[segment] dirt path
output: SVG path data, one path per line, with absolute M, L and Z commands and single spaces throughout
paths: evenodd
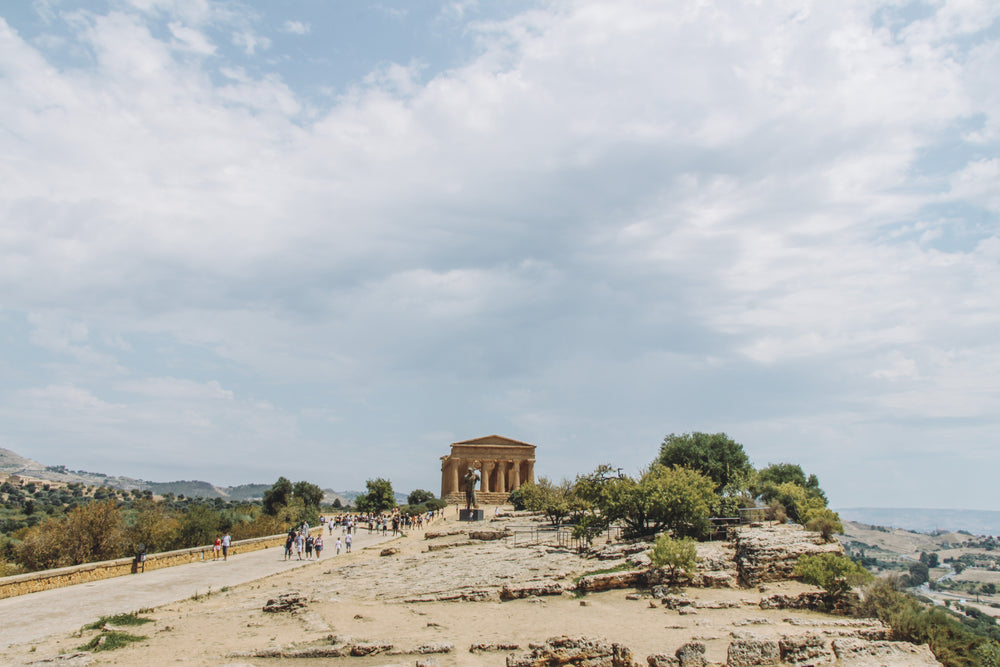
M 318 562 L 314 561 L 283 560 L 283 549 L 275 548 L 232 555 L 228 561 L 207 561 L 149 571 L 144 573 L 79 584 L 0 600 L 0 645 L 7 646 L 34 641 L 53 634 L 70 632 L 101 617 L 154 607 L 212 592 Z M 392 536 L 368 535 L 367 530 L 360 530 L 354 538 L 354 551 L 392 540 Z M 334 555 L 334 539 L 329 539 L 321 562 L 328 564 L 349 559 L 346 554 Z

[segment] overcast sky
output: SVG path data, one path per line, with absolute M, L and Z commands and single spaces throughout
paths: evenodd
M 360 489 L 368 477 L 387 476 L 397 490 L 440 489 L 440 461 L 451 442 L 495 433 L 537 444 L 537 472 L 559 480 L 610 462 L 634 474 L 651 461 L 667 433 L 724 431 L 744 446 L 755 465 L 794 461 L 818 476 L 833 505 L 998 509 L 1000 499 L 1000 4 L 993 0 L 854 2 L 775 0 L 767 2 L 361 2 L 343 0 L 24 0 L 0 8 L 0 446 L 48 464 L 154 480 L 203 479 L 219 484 L 306 479 L 337 490 Z

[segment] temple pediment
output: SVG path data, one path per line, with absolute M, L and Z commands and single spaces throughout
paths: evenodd
M 463 446 L 498 446 L 535 449 L 535 445 L 523 442 L 497 435 L 491 435 L 483 437 L 452 443 L 452 446 L 460 445 Z

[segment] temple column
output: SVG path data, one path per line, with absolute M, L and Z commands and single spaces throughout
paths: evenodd
M 534 483 L 534 465 L 535 461 L 533 459 L 527 461 L 527 473 L 524 482 L 527 483 Z
M 521 461 L 513 461 L 512 464 L 511 487 L 512 491 L 520 487 L 520 473 Z
M 506 463 L 502 461 L 497 461 L 497 487 L 496 491 L 504 493 L 508 491 L 506 483 L 506 470 L 505 472 Z
M 492 461 L 484 461 L 482 465 L 482 492 L 492 492 L 493 490 L 490 479 L 491 474 L 496 462 Z
M 458 461 L 453 458 L 450 462 L 450 484 L 449 482 L 450 489 L 449 493 L 457 492 L 460 488 L 459 484 Z

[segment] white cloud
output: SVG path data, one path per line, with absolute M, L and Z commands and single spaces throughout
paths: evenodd
M 610 437 L 627 466 L 644 464 L 665 432 L 724 428 L 763 456 L 830 466 L 832 493 L 856 493 L 849 472 L 801 442 L 850 445 L 878 460 L 913 432 L 898 422 L 926 418 L 980 420 L 984 440 L 996 410 L 998 244 L 994 222 L 963 221 L 960 241 L 942 204 L 997 212 L 996 129 L 995 38 L 974 28 L 995 15 L 987 4 L 941 4 L 900 30 L 873 26 L 870 3 L 780 2 L 751 7 L 704 3 L 679 9 L 641 3 L 554 3 L 500 21 L 467 25 L 480 50 L 450 70 L 431 70 L 421 52 L 403 62 L 371 57 L 378 64 L 325 109 L 306 103 L 297 85 L 225 51 L 225 34 L 248 56 L 276 47 L 247 20 L 221 13 L 214 4 L 135 0 L 136 11 L 82 16 L 77 38 L 93 52 L 93 62 L 56 68 L 4 23 L 0 28 L 0 178 L 0 293 L 7 310 L 31 314 L 29 340 L 48 376 L 29 386 L 74 387 L 116 418 L 98 436 L 118 444 L 151 430 L 158 444 L 227 442 L 269 462 L 267 441 L 336 453 L 343 447 L 408 442 L 412 433 L 456 433 L 455 439 L 497 431 L 549 445 L 563 463 L 605 461 Z M 51 398 L 17 393 L 40 402 L 18 437 L 40 440 Z M 305 15 L 276 25 L 297 35 L 323 26 Z M 935 150 L 952 156 L 928 171 L 918 168 Z M 415 455 L 432 461 L 440 452 L 426 442 Z
M 303 35 L 308 34 L 311 30 L 311 25 L 305 22 L 289 20 L 284 23 L 283 26 L 284 31 L 292 34 Z

